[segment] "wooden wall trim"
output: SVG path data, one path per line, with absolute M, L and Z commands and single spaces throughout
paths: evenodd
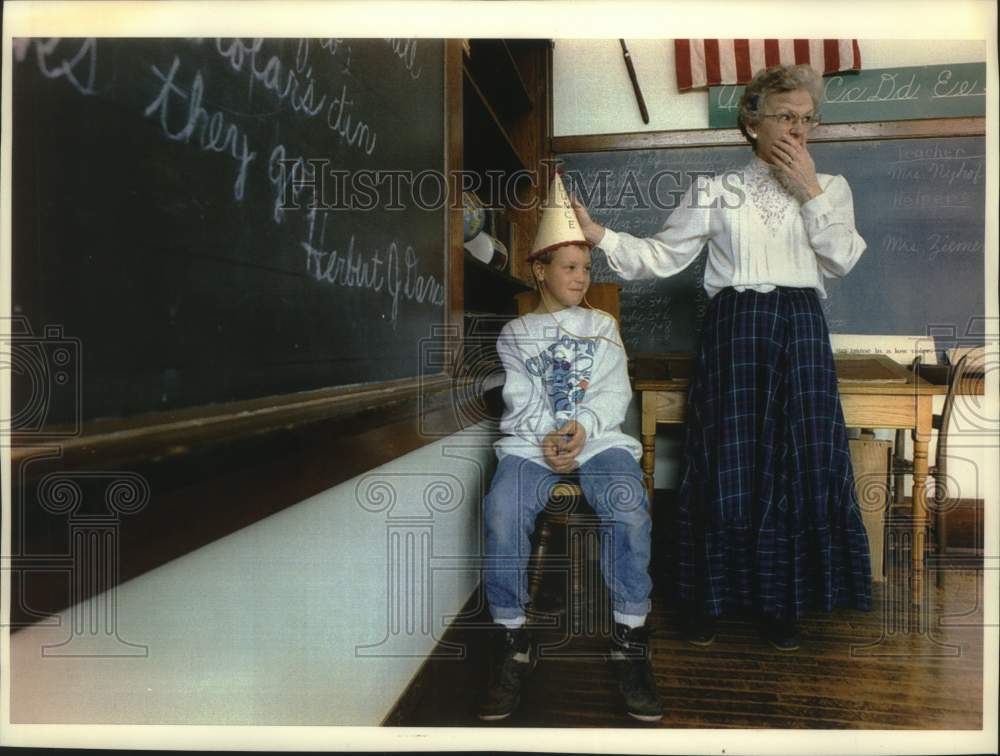
M 236 442 L 243 438 L 283 433 L 296 428 L 325 421 L 358 417 L 382 407 L 396 410 L 394 414 L 410 417 L 412 425 L 417 426 L 422 415 L 443 396 L 449 397 L 464 389 L 447 375 L 435 375 L 420 379 L 408 379 L 358 387 L 334 389 L 168 412 L 142 415 L 129 418 L 87 423 L 80 435 L 48 440 L 15 436 L 12 459 L 16 462 L 35 456 L 38 448 L 58 448 L 61 452 L 58 467 L 63 470 L 140 464 L 146 460 L 181 456 Z
M 739 129 L 699 129 L 693 130 L 640 132 L 552 137 L 552 151 L 558 155 L 588 152 L 748 145 Z M 980 136 L 986 134 L 986 120 L 982 117 L 947 118 L 861 123 L 820 125 L 809 139 L 813 142 L 829 142 L 951 136 Z
M 445 345 L 445 372 L 453 375 L 463 342 L 465 301 L 464 292 L 464 246 L 462 200 L 455 180 L 449 180 L 449 209 L 447 213 L 446 240 L 447 245 L 446 274 L 448 282 Z M 444 80 L 445 84 L 446 176 L 455 177 L 463 168 L 463 130 L 464 126 L 463 79 L 463 59 L 462 42 L 458 39 L 451 39 L 446 41 Z

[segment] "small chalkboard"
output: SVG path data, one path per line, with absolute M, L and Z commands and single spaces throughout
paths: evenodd
M 13 308 L 40 342 L 56 333 L 78 360 L 79 385 L 52 395 L 45 422 L 114 417 L 419 376 L 422 343 L 443 329 L 446 279 L 444 47 L 440 40 L 360 39 L 16 39 L 13 50 Z M 27 379 L 14 382 L 16 394 L 34 390 Z
M 985 142 L 983 137 L 939 137 L 933 138 L 814 143 L 809 147 L 819 172 L 844 175 L 852 188 L 857 229 L 869 246 L 851 273 L 843 279 L 826 279 L 828 298 L 822 302 L 832 332 L 845 334 L 914 335 L 951 332 L 961 337 L 984 316 Z M 644 237 L 656 233 L 694 177 L 741 167 L 752 158 L 748 147 L 727 146 L 567 154 L 562 156 L 567 174 L 581 196 L 588 198 L 594 219 L 611 228 Z M 621 297 L 621 325 L 627 349 L 639 352 L 696 350 L 708 299 L 702 285 L 707 251 L 683 272 L 671 278 L 624 282 Z M 618 280 L 598 249 L 594 255 L 594 280 Z

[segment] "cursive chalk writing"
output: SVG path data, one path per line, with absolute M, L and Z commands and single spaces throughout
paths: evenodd
M 302 112 L 309 116 L 315 116 L 324 110 L 327 98 L 325 94 L 318 96 L 316 90 L 317 86 L 309 60 L 309 39 L 299 39 L 297 47 L 294 67 L 289 67 L 282 63 L 278 55 L 267 57 L 261 52 L 264 40 L 256 37 L 249 44 L 241 39 L 217 38 L 215 44 L 216 50 L 229 64 L 233 71 L 240 73 L 246 68 L 248 76 L 248 96 L 252 94 L 254 84 L 258 83 L 274 95 L 279 102 L 287 101 L 294 112 Z
M 836 105 L 863 102 L 879 102 L 917 100 L 922 87 L 916 80 L 916 74 L 911 74 L 909 80 L 897 73 L 886 72 L 881 74 L 876 86 L 846 86 L 844 76 L 834 76 L 828 80 L 824 88 L 824 104 Z
M 739 106 L 739 98 L 737 94 L 742 92 L 742 88 L 738 88 L 734 86 L 720 86 L 716 92 L 716 100 L 715 107 L 719 110 L 737 110 Z
M 246 133 L 242 134 L 235 124 L 226 125 L 221 111 L 211 114 L 201 105 L 204 85 L 200 71 L 195 73 L 189 93 L 173 82 L 181 62 L 176 55 L 169 71 L 166 75 L 155 66 L 151 66 L 153 73 L 162 83 L 159 95 L 144 109 L 144 116 L 149 117 L 158 112 L 163 133 L 170 140 L 186 143 L 190 142 L 196 131 L 200 131 L 199 145 L 202 150 L 229 154 L 238 164 L 237 176 L 234 183 L 234 198 L 239 201 L 243 198 L 249 163 L 257 156 L 249 148 Z M 188 102 L 187 113 L 179 130 L 172 130 L 169 123 L 171 104 L 173 95 Z
M 949 234 L 933 233 L 928 238 L 928 260 L 932 261 L 942 254 L 954 256 L 981 253 L 983 249 L 983 239 L 977 239 L 962 241 L 954 240 Z
M 880 251 L 884 253 L 896 254 L 900 253 L 907 254 L 917 254 L 921 251 L 919 245 L 910 239 L 892 234 L 886 234 L 882 237 Z
M 15 39 L 13 48 L 15 59 L 19 62 L 25 59 L 33 41 L 37 64 L 40 72 L 46 77 L 52 79 L 64 78 L 81 94 L 90 95 L 95 93 L 95 83 L 97 64 L 97 38 L 91 38 L 71 41 L 80 45 L 73 55 L 68 58 L 60 55 L 60 62 L 56 65 L 52 65 L 57 49 L 63 41 L 59 38 L 30 40 Z
M 966 97 L 985 97 L 985 85 L 980 86 L 979 80 L 960 80 L 952 83 L 953 72 L 947 69 L 940 72 L 931 96 L 932 99 Z
M 899 254 L 913 256 L 926 256 L 927 261 L 933 261 L 940 255 L 953 256 L 977 255 L 982 252 L 984 244 L 982 239 L 969 239 L 965 240 L 955 239 L 950 235 L 936 232 L 918 240 L 903 237 L 893 234 L 885 234 L 882 238 L 880 247 L 882 253 Z
M 417 80 L 421 76 L 422 67 L 418 66 L 414 69 L 416 59 L 418 40 L 414 39 L 388 38 L 384 40 L 389 44 L 393 51 L 403 63 L 404 67 L 409 73 L 412 79 Z
M 377 135 L 367 123 L 359 119 L 354 122 L 352 131 L 352 120 L 356 117 L 348 111 L 355 101 L 348 99 L 347 85 L 342 85 L 341 94 L 330 103 L 327 114 L 327 123 L 330 129 L 336 132 L 346 141 L 349 146 L 359 146 L 366 154 L 371 155 L 375 148 Z
M 346 250 L 324 249 L 328 213 L 324 212 L 319 231 L 319 241 L 314 245 L 317 211 L 313 209 L 309 212 L 307 239 L 300 243 L 306 254 L 305 264 L 306 272 L 315 280 L 346 288 L 365 289 L 387 295 L 391 301 L 389 319 L 394 330 L 398 319 L 400 300 L 442 307 L 445 300 L 445 288 L 433 275 L 419 275 L 420 259 L 411 245 L 404 246 L 393 240 L 384 251 L 377 249 L 366 256 L 355 249 L 355 235 L 351 235 Z
M 310 187 L 315 185 L 316 175 L 313 165 L 301 156 L 293 158 L 287 157 L 287 149 L 282 143 L 273 148 L 268 161 L 268 173 L 274 199 L 272 218 L 275 223 L 281 224 L 284 219 L 286 207 L 298 207 L 300 195 L 304 191 L 311 191 Z M 310 206 L 316 203 L 317 199 L 314 194 Z M 288 196 L 289 187 L 292 194 Z

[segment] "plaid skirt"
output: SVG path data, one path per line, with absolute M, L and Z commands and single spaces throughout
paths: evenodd
M 867 539 L 856 498 L 847 432 L 840 403 L 828 328 L 814 289 L 779 288 L 766 294 L 727 288 L 714 297 L 707 312 L 699 355 L 689 389 L 683 458 L 684 466 L 678 501 L 678 589 L 681 600 L 713 616 L 744 607 L 769 617 L 798 617 L 811 607 L 830 611 L 835 605 L 871 609 L 871 570 Z

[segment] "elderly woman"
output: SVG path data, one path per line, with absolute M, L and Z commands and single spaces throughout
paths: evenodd
M 776 66 L 757 73 L 740 101 L 739 127 L 753 149 L 753 158 L 739 172 L 696 179 L 659 233 L 644 239 L 602 228 L 579 203 L 573 204 L 587 239 L 605 251 L 609 266 L 625 279 L 674 276 L 693 262 L 706 243 L 709 249 L 703 285 L 711 299 L 688 395 L 682 477 L 678 502 L 679 594 L 684 604 L 685 638 L 700 646 L 715 640 L 715 618 L 731 610 L 752 609 L 760 619 L 764 636 L 780 651 L 799 648 L 798 620 L 811 606 L 827 610 L 844 605 L 870 609 L 871 578 L 867 540 L 858 507 L 829 334 L 821 307 L 825 278 L 845 276 L 867 246 L 855 229 L 851 190 L 843 177 L 817 173 L 806 143 L 818 119 L 822 83 L 809 66 Z

